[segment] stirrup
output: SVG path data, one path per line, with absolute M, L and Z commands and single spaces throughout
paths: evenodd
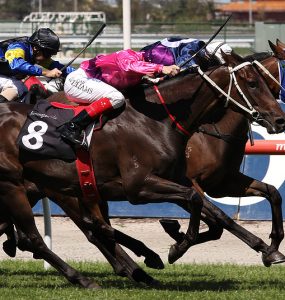
M 71 130 L 68 126 L 64 126 L 61 131 L 61 137 L 66 141 L 78 147 L 82 147 L 86 149 L 88 149 L 88 145 L 87 138 L 85 132 L 86 131 L 80 130 L 82 131 L 78 132 Z

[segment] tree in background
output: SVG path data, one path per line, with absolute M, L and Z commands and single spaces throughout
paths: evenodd
M 214 5 L 213 0 L 131 0 L 132 18 L 132 23 L 161 22 L 186 22 L 208 20 L 213 18 L 214 14 Z M 78 11 L 105 11 L 108 22 L 122 22 L 122 0 L 113 1 L 111 2 L 107 0 L 77 0 Z M 18 0 L 0 0 L 1 5 L 0 18 L 8 20 L 21 20 L 32 11 L 38 11 L 39 0 L 32 0 L 28 1 Z M 74 11 L 74 0 L 42 0 L 42 12 L 53 11 Z
M 25 15 L 29 14 L 32 10 L 32 1 L 11 0 L 2 0 L 1 2 L 0 19 L 3 20 L 22 20 Z

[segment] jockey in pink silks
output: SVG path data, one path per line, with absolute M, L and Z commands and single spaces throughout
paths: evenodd
M 79 68 L 67 76 L 64 87 L 65 94 L 70 101 L 83 104 L 90 103 L 89 105 L 61 128 L 61 136 L 66 140 L 74 144 L 86 146 L 86 140 L 84 136 L 83 129 L 89 125 L 92 121 L 103 113 L 119 108 L 124 104 L 125 100 L 124 95 L 118 90 L 123 90 L 129 87 L 137 85 L 141 82 L 142 77 L 146 75 L 153 77 L 157 75 L 164 75 L 175 76 L 179 71 L 179 67 L 175 65 L 166 66 L 145 61 L 144 56 L 144 52 L 138 52 L 128 49 L 105 55 L 97 55 L 95 58 L 82 62 Z

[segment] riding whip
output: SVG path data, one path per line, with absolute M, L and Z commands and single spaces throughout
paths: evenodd
M 60 71 L 63 71 L 69 66 L 84 52 L 93 42 L 101 33 L 105 27 L 106 25 L 104 22 L 96 33 L 90 40 L 86 45 L 75 57 L 76 58 L 74 58 L 62 68 L 61 67 Z
M 83 49 L 70 61 L 64 66 L 59 70 L 62 72 L 69 66 L 84 52 L 93 42 L 101 33 L 105 27 L 106 26 L 106 22 L 105 24 L 104 22 L 95 34 L 89 41 Z M 47 80 L 47 82 L 51 82 L 50 81 L 55 78 L 51 78 Z
M 181 68 L 191 61 L 196 55 L 197 55 L 210 44 L 213 40 L 220 32 L 224 27 L 230 19 L 233 16 L 231 15 L 230 15 L 217 31 L 215 33 L 205 44 L 203 47 L 202 47 L 188 59 L 185 61 L 180 65 L 178 66 Z

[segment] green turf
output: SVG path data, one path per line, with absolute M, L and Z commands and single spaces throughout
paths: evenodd
M 31 300 L 38 299 L 78 299 L 82 300 L 95 299 L 121 299 L 125 300 L 138 299 L 150 300 L 155 299 L 163 300 L 170 299 L 197 299 L 201 300 L 208 299 L 237 299 L 241 300 L 256 299 L 285 299 L 285 269 L 282 265 L 269 268 L 257 266 L 213 265 L 176 265 L 166 266 L 165 270 L 155 271 L 148 270 L 148 273 L 160 281 L 160 286 L 150 288 L 141 284 L 137 284 L 123 278 L 114 275 L 109 265 L 100 263 L 77 263 L 71 262 L 71 265 L 80 270 L 87 276 L 92 278 L 102 286 L 102 290 L 87 290 L 73 286 L 54 270 L 43 271 L 43 263 L 39 261 L 30 261 L 26 262 L 7 260 L 0 262 L 0 299 L 27 299 Z

